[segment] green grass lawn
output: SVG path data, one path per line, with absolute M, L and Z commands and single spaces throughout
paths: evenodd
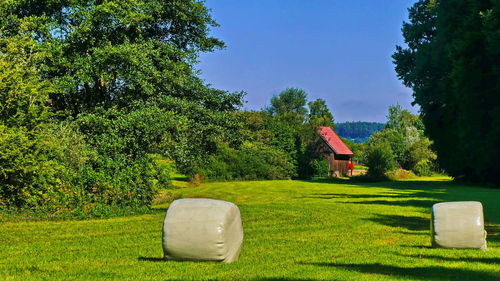
M 157 211 L 151 214 L 98 220 L 47 222 L 5 222 L 0 224 L 0 280 L 73 280 L 113 279 L 126 280 L 368 280 L 500 280 L 500 190 L 468 186 L 452 183 L 445 178 L 434 177 L 416 181 L 369 183 L 352 183 L 348 181 L 271 181 L 212 183 L 175 190 L 184 197 L 204 197 L 226 200 L 236 203 L 241 209 L 245 238 L 239 262 L 230 264 L 162 261 L 161 228 L 167 204 L 156 206 Z M 438 249 L 430 248 L 429 226 L 430 208 L 437 201 L 479 200 L 484 204 L 490 251 Z

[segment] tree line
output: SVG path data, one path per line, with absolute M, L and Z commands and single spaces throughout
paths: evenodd
M 360 144 L 357 149 L 358 159 L 362 159 L 368 167 L 368 176 L 374 179 L 385 179 L 390 172 L 397 172 L 399 170 L 404 173 L 406 171 L 411 171 L 418 176 L 429 176 L 436 172 L 440 172 L 440 169 L 436 161 L 437 157 L 433 149 L 431 140 L 425 136 L 425 128 L 419 115 L 413 114 L 408 111 L 403 109 L 400 105 L 389 106 L 386 125 L 382 131 L 374 133 L 366 144 Z
M 500 92 L 500 14 L 500 2 L 496 0 L 419 0 L 409 10 L 409 21 L 403 24 L 402 31 L 407 46 L 398 46 L 393 56 L 397 74 L 405 85 L 413 89 L 414 103 L 420 105 L 422 120 L 426 127 L 426 133 L 433 142 L 440 166 L 455 178 L 471 181 L 488 183 L 498 186 L 500 182 L 500 166 L 497 162 L 500 158 L 500 101 L 498 97 Z
M 158 154 L 173 161 L 182 172 L 191 175 L 217 147 L 217 143 L 224 142 L 234 146 L 240 145 L 239 130 L 241 126 L 236 112 L 242 103 L 243 93 L 230 93 L 210 87 L 198 75 L 195 64 L 200 53 L 213 51 L 226 46 L 219 39 L 209 36 L 209 29 L 217 25 L 202 2 L 189 0 L 173 1 L 57 1 L 47 0 L 35 1 L 22 0 L 0 2 L 0 209 L 20 208 L 53 214 L 96 215 L 112 212 L 118 206 L 139 209 L 149 205 L 159 188 L 170 185 L 168 174 L 151 155 Z
M 357 121 L 355 122 L 344 122 L 335 124 L 335 130 L 340 136 L 356 143 L 360 143 L 367 142 L 372 134 L 376 132 L 382 131 L 384 127 L 384 123 L 370 122 L 365 122 Z
M 217 26 L 203 2 L 194 0 L 164 1 L 155 0 L 87 1 L 20 0 L 0 2 L 0 210 L 28 210 L 56 216 L 96 216 L 114 213 L 119 209 L 146 210 L 160 189 L 170 186 L 170 163 L 189 177 L 219 180 L 309 178 L 315 175 L 324 175 L 329 165 L 314 151 L 319 138 L 315 131 L 318 126 L 334 126 L 334 118 L 323 99 L 309 101 L 305 90 L 289 88 L 271 98 L 268 107 L 260 111 L 241 111 L 245 93 L 214 89 L 200 78 L 196 63 L 201 53 L 225 48 L 224 42 L 209 35 L 210 29 Z M 498 130 L 498 78 L 498 3 L 492 1 L 419 1 L 410 10 L 410 21 L 402 27 L 408 48 L 398 47 L 394 59 L 399 77 L 414 90 L 415 102 L 422 107 L 421 119 L 398 107 L 391 107 L 384 130 L 373 135 L 367 144 L 350 144 L 358 157 L 369 164 L 373 175 L 380 175 L 397 166 L 425 173 L 432 168 L 436 159 L 451 175 L 472 180 L 496 182 L 499 137 Z M 450 19 L 461 19 L 453 26 Z
M 323 100 L 307 101 L 307 95 L 303 90 L 290 88 L 272 98 L 269 107 L 259 112 L 240 111 L 244 96 L 242 92 L 231 93 L 211 87 L 201 79 L 195 66 L 200 54 L 224 48 L 224 42 L 209 35 L 210 29 L 217 26 L 203 2 L 194 0 L 160 1 L 123 0 L 119 1 L 1 1 L 0 7 L 0 210 L 27 210 L 55 216 L 100 216 L 126 209 L 135 211 L 146 210 L 160 188 L 171 186 L 169 174 L 173 167 L 190 177 L 224 180 L 235 179 L 279 179 L 309 176 L 322 166 L 316 163 L 310 145 L 315 135 L 314 128 L 320 125 L 333 126 L 333 117 Z

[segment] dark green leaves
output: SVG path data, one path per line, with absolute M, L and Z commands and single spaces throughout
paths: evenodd
M 499 2 L 491 0 L 480 1 L 472 0 L 453 0 L 427 1 L 421 0 L 410 9 L 409 22 L 403 25 L 403 33 L 407 47 L 399 47 L 393 56 L 399 78 L 414 91 L 415 103 L 421 107 L 423 121 L 426 126 L 429 137 L 433 140 L 440 164 L 451 175 L 472 180 L 498 183 L 499 165 L 496 163 L 500 157 L 500 132 L 498 125 L 500 121 L 500 100 L 498 96 L 500 89 L 500 35 Z

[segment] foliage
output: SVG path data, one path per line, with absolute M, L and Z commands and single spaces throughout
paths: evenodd
M 421 160 L 415 164 L 412 170 L 416 175 L 421 176 L 431 176 L 433 172 L 432 165 L 432 164 L 429 160 L 423 159 L 425 160 Z
M 386 129 L 382 131 L 373 134 L 369 141 L 369 145 L 374 144 L 380 144 L 385 143 L 389 145 L 394 155 L 394 159 L 401 164 L 405 156 L 405 152 L 407 151 L 407 147 L 405 145 L 405 136 L 399 132 L 392 129 Z
M 404 169 L 395 169 L 397 170 L 393 170 L 386 173 L 387 178 L 391 180 L 414 180 L 418 178 L 416 174 L 415 175 L 413 171 L 409 171 Z M 420 176 L 425 176 L 423 175 L 417 175 Z
M 275 132 L 270 129 L 272 128 L 271 121 L 272 117 L 268 114 L 264 112 L 250 111 L 241 111 L 237 113 L 241 119 L 243 124 L 241 129 L 239 133 L 242 139 L 249 141 L 261 142 L 267 144 L 271 144 L 275 138 Z
M 386 173 L 396 168 L 395 156 L 391 148 L 388 143 L 383 142 L 369 145 L 366 151 L 366 165 L 368 168 L 368 175 L 373 178 L 381 179 L 386 177 Z
M 344 122 L 335 124 L 335 129 L 339 136 L 350 140 L 356 143 L 360 143 L 367 142 L 372 134 L 376 132 L 382 131 L 385 125 L 385 124 L 381 123 L 371 122 L 363 122 L 357 121 L 359 122 Z
M 5 39 L 0 37 L 0 123 L 7 126 L 12 126 L 23 127 L 29 130 L 33 129 L 41 122 L 48 121 L 49 113 L 46 103 L 47 103 L 49 94 L 55 92 L 55 87 L 48 81 L 43 80 L 42 76 L 35 66 L 43 59 L 44 54 L 37 51 L 35 41 L 23 34 L 11 38 Z
M 266 135 L 272 135 L 270 144 L 287 153 L 295 165 L 295 174 L 298 178 L 307 179 L 314 175 L 315 172 L 311 162 L 322 158 L 316 152 L 318 139 L 317 130 L 319 126 L 334 126 L 334 119 L 324 100 L 318 99 L 307 103 L 307 94 L 304 90 L 295 88 L 288 88 L 283 91 L 271 99 L 271 104 L 267 109 L 263 111 L 265 123 Z
M 409 21 L 403 24 L 403 34 L 407 47 L 398 46 L 393 56 L 398 76 L 405 85 L 413 89 L 414 103 L 420 106 L 422 114 L 422 120 L 426 127 L 426 132 L 434 144 L 440 166 L 453 176 L 470 180 L 494 183 L 499 184 L 500 166 L 496 164 L 500 156 L 498 145 L 500 141 L 500 129 L 498 125 L 500 118 L 500 101 L 497 97 L 500 90 L 500 36 L 498 32 L 500 28 L 500 5 L 499 1 L 449 0 L 436 1 L 420 0 L 409 9 Z
M 335 128 L 334 119 L 332 114 L 329 110 L 327 106 L 325 101 L 321 99 L 317 99 L 308 103 L 309 112 L 308 117 L 308 123 L 314 128 L 321 126 L 325 126 L 330 127 L 333 129 Z
M 389 107 L 388 121 L 385 126 L 384 130 L 373 134 L 369 141 L 369 145 L 375 145 L 384 143 L 389 145 L 399 166 L 410 171 L 419 162 L 424 160 L 429 161 L 436 161 L 436 156 L 431 147 L 433 142 L 424 136 L 424 127 L 418 115 L 411 114 L 408 110 L 404 110 L 398 105 Z
M 294 175 L 294 167 L 287 154 L 270 146 L 261 143 L 253 142 L 245 142 L 239 149 L 235 149 L 224 143 L 218 144 L 217 153 L 210 156 L 207 164 L 199 168 L 198 173 L 208 179 L 213 180 L 247 180 L 266 179 L 270 180 L 277 179 L 288 179 Z
M 141 208 L 149 206 L 158 189 L 170 185 L 168 167 L 150 157 L 151 153 L 175 161 L 176 168 L 193 177 L 195 168 L 207 161 L 205 156 L 215 153 L 219 142 L 226 142 L 236 147 L 243 142 L 238 133 L 242 125 L 236 113 L 244 93 L 231 93 L 211 88 L 199 77 L 194 65 L 201 52 L 207 52 L 224 47 L 224 42 L 209 36 L 210 28 L 217 25 L 202 1 L 191 0 L 169 1 L 126 0 L 122 1 L 36 1 L 22 0 L 18 1 L 1 1 L 0 9 L 0 111 L 2 178 L 1 208 L 28 208 L 48 211 L 61 210 L 75 213 L 96 212 L 102 214 L 110 210 L 111 206 Z
M 436 160 L 436 155 L 430 148 L 432 142 L 427 138 L 422 138 L 413 144 L 408 150 L 408 157 L 406 160 L 406 166 L 413 170 L 418 163 L 424 162 L 429 164 L 429 169 L 432 165 L 432 161 Z
M 86 142 L 84 136 L 69 125 L 63 125 L 47 124 L 35 132 L 1 126 L 0 139 L 0 159 L 2 163 L 0 171 L 1 201 L 0 205 L 4 208 L 26 210 L 33 212 L 49 213 L 53 216 L 70 216 L 85 217 L 93 215 L 107 215 L 113 210 L 104 206 L 110 206 L 139 208 L 143 206 L 148 206 L 159 188 L 167 187 L 169 183 L 169 175 L 146 155 L 136 159 L 126 155 L 114 154 L 112 158 L 105 154 L 105 149 L 95 149 Z M 112 142 L 108 145 L 116 145 L 116 140 L 102 134 L 103 139 Z
M 150 154 L 149 157 L 153 160 L 155 164 L 154 168 L 155 174 L 154 186 L 155 190 L 158 190 L 168 188 L 174 188 L 171 177 L 176 173 L 175 162 L 166 158 L 159 154 Z
M 40 130 L 32 131 L 16 127 L 8 127 L 0 125 L 0 175 L 0 198 L 2 207 L 38 209 L 57 211 L 73 204 L 75 199 L 81 194 L 80 188 L 72 186 L 73 174 L 81 165 L 85 165 L 92 155 L 85 145 L 81 136 L 72 133 L 64 128 L 51 128 L 47 126 Z
M 35 1 L 22 0 L 3 2 L 0 11 L 1 18 L 0 25 L 5 37 L 16 36 L 24 26 L 33 34 L 40 48 L 49 53 L 42 68 L 46 77 L 52 80 L 63 90 L 63 94 L 52 96 L 56 108 L 70 111 L 75 114 L 101 106 L 127 106 L 133 101 L 144 101 L 167 95 L 203 103 L 208 107 L 218 108 L 231 105 L 225 102 L 226 96 L 224 92 L 209 92 L 193 70 L 192 66 L 199 52 L 205 52 L 224 47 L 224 43 L 208 35 L 211 27 L 217 25 L 202 2 L 193 0 L 169 1 L 147 1 L 135 0 L 113 1 Z
M 307 94 L 304 90 L 296 88 L 288 88 L 283 91 L 277 95 L 271 98 L 270 105 L 266 110 L 268 112 L 273 116 L 280 120 L 289 124 L 293 128 L 297 128 L 305 122 L 307 113 L 308 112 L 305 106 L 307 99 Z
M 312 175 L 316 177 L 326 177 L 330 176 L 330 167 L 329 163 L 326 159 L 322 158 L 318 159 L 315 159 L 311 161 L 311 166 L 313 170 Z

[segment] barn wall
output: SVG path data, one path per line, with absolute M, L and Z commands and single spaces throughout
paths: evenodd
M 335 166 L 334 171 L 339 171 L 340 175 L 348 175 L 348 165 L 349 161 L 347 160 L 335 160 Z
M 336 156 L 331 150 L 327 144 L 322 141 L 316 146 L 317 148 L 317 152 L 325 158 L 330 164 L 330 176 L 334 176 L 336 171 L 340 175 L 348 175 L 348 171 L 349 156 L 337 156 L 338 159 L 335 158 Z

